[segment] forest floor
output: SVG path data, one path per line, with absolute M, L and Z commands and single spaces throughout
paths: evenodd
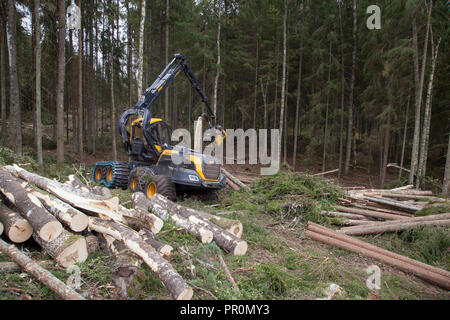
M 171 245 L 174 249 L 170 262 L 180 274 L 194 289 L 194 299 L 281 299 L 286 300 L 327 298 L 324 291 L 332 282 L 343 288 L 343 294 L 334 299 L 450 299 L 450 293 L 390 266 L 369 258 L 317 242 L 304 236 L 307 221 L 314 221 L 329 226 L 328 221 L 319 214 L 321 209 L 332 207 L 343 191 L 339 186 L 377 186 L 371 184 L 377 178 L 364 175 L 364 169 L 354 169 L 352 173 L 336 183 L 320 178 L 314 178 L 301 174 L 294 174 L 285 168 L 277 176 L 260 178 L 256 166 L 236 166 L 230 169 L 238 175 L 253 181 L 249 192 L 224 190 L 217 202 L 204 203 L 192 198 L 179 199 L 182 205 L 204 210 L 213 214 L 227 212 L 227 217 L 240 220 L 244 227 L 243 239 L 248 242 L 249 247 L 246 255 L 241 257 L 229 255 L 219 249 L 215 243 L 202 244 L 192 236 L 181 232 L 171 223 L 165 223 L 163 230 L 158 235 L 158 239 Z M 448 228 L 433 227 L 395 234 L 364 236 L 364 240 L 384 248 L 450 271 L 450 235 Z M 112 274 L 114 260 L 99 249 L 80 265 L 82 283 L 80 291 L 89 299 L 116 299 Z M 76 174 L 89 180 L 94 162 L 109 159 L 109 152 L 105 151 L 87 159 L 88 164 L 84 169 L 76 164 L 76 155 L 67 151 L 67 166 L 56 169 L 54 151 L 46 151 L 44 169 L 38 169 L 31 157 L 18 157 L 2 149 L 0 153 L 0 165 L 14 162 L 48 177 L 66 181 L 69 174 Z M 0 274 L 0 299 L 31 299 L 35 300 L 58 299 L 51 291 L 26 273 Z M 129 290 L 129 299 L 171 299 L 170 295 L 150 269 L 144 264 Z M 372 264 L 381 268 L 381 290 L 373 294 L 366 286 L 367 275 L 366 270 Z M 37 260 L 49 259 L 31 239 L 18 247 Z M 222 254 L 241 292 L 236 291 L 228 280 L 218 258 L 218 254 Z M 71 276 L 62 268 L 52 264 L 48 269 L 63 282 Z M 112 194 L 119 197 L 121 203 L 130 206 L 131 192 L 122 190 L 112 190 Z M 321 169 L 303 165 L 297 170 L 315 172 Z M 189 259 L 178 251 L 181 246 L 195 258 Z M 202 265 L 199 260 L 215 266 L 210 269 Z M 7 257 L 0 255 L 0 261 L 8 261 Z M 396 185 L 394 173 L 390 178 Z

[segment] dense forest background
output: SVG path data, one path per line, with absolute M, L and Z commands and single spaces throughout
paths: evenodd
M 116 131 L 116 122 L 122 112 L 136 103 L 140 95 L 178 51 L 186 56 L 210 100 L 220 124 L 225 128 L 283 128 L 281 159 L 295 170 L 298 160 L 311 163 L 324 171 L 339 168 L 341 176 L 355 168 L 364 168 L 369 174 L 376 172 L 381 185 L 385 184 L 387 164 L 394 163 L 411 171 L 396 171 L 399 177 L 417 185 L 433 179 L 444 181 L 443 192 L 448 192 L 450 175 L 449 136 L 450 97 L 449 93 L 449 4 L 445 1 L 415 0 L 382 1 L 378 0 L 317 1 L 301 0 L 160 0 L 156 1 L 134 0 L 76 0 L 82 14 L 81 31 L 68 29 L 65 12 L 72 1 L 27 1 L 1 0 L 0 50 L 1 54 L 1 145 L 9 147 L 18 153 L 33 155 L 42 166 L 47 160 L 42 150 L 56 150 L 57 163 L 62 166 L 71 154 L 83 163 L 89 155 L 108 154 L 115 159 L 122 154 Z M 188 81 L 177 81 L 169 88 L 152 109 L 174 127 L 192 127 L 192 114 L 199 116 L 201 105 Z M 381 8 L 381 28 L 371 30 L 365 25 L 371 14 L 365 11 L 372 4 Z

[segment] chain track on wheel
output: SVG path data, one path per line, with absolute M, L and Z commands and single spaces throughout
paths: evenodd
M 114 161 L 116 162 L 98 162 L 95 167 L 93 173 L 93 180 L 98 183 L 100 183 L 111 189 L 118 188 L 127 189 L 128 185 L 128 179 L 130 172 L 129 164 L 126 162 Z M 100 181 L 98 179 L 98 175 L 96 178 L 96 173 L 100 167 L 102 171 L 102 177 Z

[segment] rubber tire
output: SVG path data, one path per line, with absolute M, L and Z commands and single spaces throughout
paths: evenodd
M 149 184 L 154 183 L 156 186 L 156 193 L 160 194 L 170 200 L 176 202 L 177 200 L 176 189 L 175 184 L 171 181 L 171 177 L 170 176 L 158 175 L 154 175 L 150 176 L 143 189 L 144 195 L 148 196 L 146 192 L 147 188 L 148 188 Z
M 138 168 L 134 168 L 130 173 L 128 181 L 128 188 L 131 192 L 135 193 L 138 192 L 142 192 L 142 187 L 140 183 L 138 174 L 137 169 Z M 137 180 L 137 184 L 135 189 L 133 191 L 132 185 L 132 181 L 135 177 Z

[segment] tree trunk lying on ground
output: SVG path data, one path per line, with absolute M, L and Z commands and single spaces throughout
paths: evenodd
M 14 167 L 8 166 L 4 167 L 12 174 L 23 179 L 52 194 L 61 200 L 69 204 L 78 209 L 86 211 L 100 216 L 101 217 L 111 219 L 119 222 L 123 222 L 122 215 L 118 212 L 119 200 L 117 197 L 107 199 L 107 198 L 82 191 L 63 184 L 58 182 L 29 172 L 15 165 Z
M 38 264 L 28 257 L 14 246 L 12 245 L 8 245 L 7 243 L 0 239 L 0 252 L 1 252 L 9 256 L 12 260 L 20 265 L 25 271 L 29 273 L 39 281 L 44 284 L 60 297 L 67 300 L 85 300 L 83 297 L 70 288 L 60 280 L 55 277 L 48 271 L 44 269 Z
M 65 225 L 69 227 L 72 231 L 77 232 L 81 232 L 85 230 L 88 226 L 89 221 L 88 216 L 64 202 L 56 198 L 41 193 L 37 191 L 31 191 L 37 198 L 41 200 L 46 209 Z
M 404 222 L 393 224 L 389 224 L 385 225 L 381 223 L 374 225 L 368 225 L 356 227 L 349 230 L 340 230 L 339 232 L 343 233 L 347 235 L 364 235 L 394 232 L 399 232 L 418 227 L 427 226 L 439 226 L 450 225 L 450 218 L 445 220 L 436 220 L 416 222 Z
M 83 191 L 88 193 L 92 193 L 96 195 L 104 197 L 106 199 L 108 199 L 112 197 L 111 193 L 109 189 L 105 187 L 97 186 L 92 187 L 88 186 L 81 181 L 77 176 L 73 175 L 69 175 L 68 177 L 68 181 L 67 181 L 63 184 L 65 184 L 72 187 L 72 188 L 79 189 Z
M 110 236 L 117 240 L 121 241 L 134 253 L 143 259 L 146 264 L 153 270 L 171 294 L 176 300 L 191 300 L 193 292 L 192 288 L 188 286 L 184 279 L 179 275 L 167 261 L 163 259 L 159 253 L 151 246 L 144 241 L 137 232 L 121 224 L 96 218 L 91 217 L 89 225 L 90 229 Z
M 247 243 L 229 232 L 221 228 L 202 216 L 198 211 L 193 209 L 184 207 L 171 201 L 159 194 L 155 194 L 149 201 L 155 206 L 157 205 L 164 209 L 168 210 L 170 215 L 177 214 L 187 219 L 192 223 L 211 231 L 213 234 L 213 238 L 217 245 L 226 251 L 236 255 L 245 255 L 248 247 Z
M 22 272 L 22 269 L 20 265 L 15 262 L 0 262 L 0 274 L 5 273 L 17 273 Z M 51 265 L 53 261 L 47 260 L 44 261 L 39 261 L 35 263 L 37 263 L 41 266 Z
M 362 215 L 353 214 L 349 213 L 342 212 L 324 211 L 323 210 L 320 214 L 324 216 L 337 217 L 347 218 L 355 220 L 361 220 L 370 221 L 368 218 Z
M 341 221 L 332 221 L 331 224 L 341 226 L 356 226 L 361 227 L 359 226 L 364 226 L 371 223 L 370 221 L 361 220 L 357 220 L 345 219 Z
M 133 208 L 141 208 L 141 209 L 149 212 L 153 212 L 157 215 L 163 220 L 167 221 L 170 217 L 177 226 L 181 227 L 194 236 L 203 243 L 210 243 L 213 239 L 213 235 L 212 231 L 205 229 L 205 228 L 192 223 L 187 219 L 175 213 L 169 214 L 167 210 L 158 205 L 154 205 L 143 193 L 134 193 L 132 197 Z
M 103 237 L 107 250 L 110 254 L 114 256 L 115 260 L 113 270 L 114 284 L 118 294 L 122 298 L 128 298 L 128 293 L 127 291 L 138 271 L 138 270 L 142 263 L 142 261 L 137 255 L 130 251 L 126 245 L 121 241 L 117 240 L 110 236 L 101 234 L 101 237 Z
M 88 256 L 87 244 L 85 238 L 81 236 L 72 234 L 64 229 L 58 237 L 52 241 L 48 242 L 43 240 L 35 233 L 33 234 L 33 238 L 55 261 L 62 266 L 66 268 L 74 264 L 79 263 L 85 262 Z
M 321 226 L 310 223 L 308 223 L 308 230 L 305 234 L 312 239 L 347 250 L 364 255 L 394 266 L 405 272 L 411 273 L 425 280 L 448 290 L 450 289 L 450 278 L 447 271 L 430 266 L 406 257 L 395 254 L 364 242 L 338 233 L 334 231 Z
M 12 242 L 17 243 L 22 243 L 26 241 L 31 237 L 33 233 L 33 229 L 27 220 L 4 205 L 0 202 L 0 225 L 3 224 L 5 233 Z
M 389 199 L 375 197 L 367 196 L 364 195 L 363 198 L 370 201 L 381 204 L 386 205 L 403 210 L 414 213 L 422 209 L 422 208 L 416 205 L 411 204 L 407 204 L 404 202 L 392 200 L 387 200 Z
M 239 238 L 241 238 L 241 237 L 243 233 L 243 227 L 242 223 L 238 220 L 235 220 L 222 217 L 213 215 L 203 211 L 196 211 L 203 217 L 207 219 L 214 224 L 229 232 Z
M 234 183 L 229 179 L 227 179 L 226 182 L 227 185 L 231 188 L 236 191 L 239 191 L 240 189 L 240 187 Z
M 389 220 L 398 220 L 407 219 L 407 217 L 391 214 L 375 211 L 366 210 L 362 209 L 358 209 L 349 207 L 340 206 L 336 206 L 336 209 L 340 211 L 348 213 L 352 213 L 366 216 L 374 218 Z
M 356 208 L 364 209 L 365 210 L 374 211 L 391 214 L 399 215 L 408 217 L 412 217 L 414 216 L 413 214 L 400 211 L 377 207 L 373 206 L 365 205 L 357 203 L 351 203 L 350 205 Z
M 126 217 L 127 224 L 133 224 L 133 222 L 140 222 L 153 233 L 158 234 L 163 227 L 163 220 L 155 215 L 150 213 L 146 210 L 138 208 L 131 209 L 127 209 L 121 206 L 120 211 L 125 219 Z
M 155 238 L 154 234 L 150 232 L 151 231 L 144 229 L 139 230 L 139 234 L 145 242 L 152 246 L 155 250 L 164 256 L 168 257 L 170 256 L 173 249 L 174 248 L 167 244 L 164 244 L 155 239 Z
M 249 190 L 250 188 L 239 180 L 239 179 L 234 176 L 225 169 L 222 166 L 222 171 L 228 179 L 229 179 L 235 184 L 241 188 L 246 189 L 244 190 Z
M 26 191 L 16 178 L 15 178 L 7 171 L 0 166 L 0 190 L 6 197 L 19 211 L 28 221 L 40 238 L 46 241 L 51 241 L 57 238 L 62 232 L 63 228 L 60 222 L 46 210 L 38 198 L 32 194 Z

